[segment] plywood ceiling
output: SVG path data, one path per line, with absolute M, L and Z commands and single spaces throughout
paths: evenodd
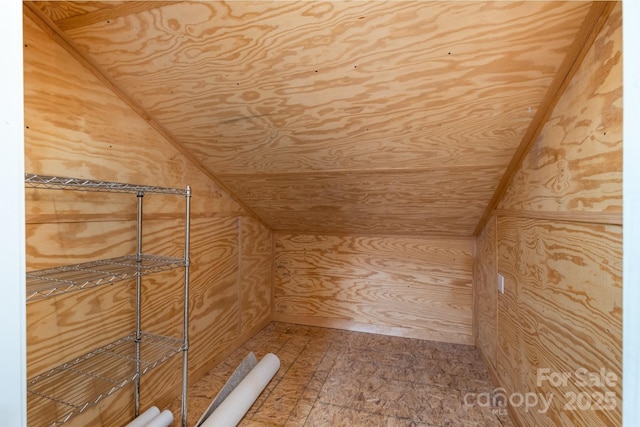
M 50 20 L 49 24 L 162 129 L 274 230 L 291 232 L 447 235 L 472 235 L 508 165 L 539 111 L 564 61 L 575 49 L 574 42 L 590 12 L 590 2 L 459 2 L 307 1 L 247 2 L 54 2 L 34 3 Z

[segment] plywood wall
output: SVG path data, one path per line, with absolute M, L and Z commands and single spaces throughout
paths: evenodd
M 531 393 L 554 397 L 547 411 L 511 405 L 512 415 L 523 425 L 607 426 L 621 425 L 622 335 L 622 136 L 621 5 L 618 4 L 546 124 L 536 143 L 511 182 L 495 213 L 477 240 L 476 289 L 478 326 L 476 344 L 508 395 Z M 495 292 L 497 273 L 505 276 L 505 294 Z M 566 376 L 566 381 L 555 384 L 541 376 L 553 373 Z M 585 372 L 593 374 L 592 381 L 583 381 Z
M 472 240 L 468 238 L 444 239 L 430 238 L 275 234 L 274 319 L 289 322 L 459 343 L 472 343 L 471 310 Z
M 474 270 L 474 309 L 476 344 L 482 348 L 483 353 L 487 356 L 487 360 L 495 369 L 495 363 L 497 320 L 497 285 L 497 263 L 496 218 L 492 217 L 488 222 L 482 233 L 476 240 Z
M 26 168 L 28 172 L 183 188 L 189 184 L 193 191 L 191 241 L 191 318 L 190 377 L 196 379 L 268 322 L 271 316 L 271 231 L 247 213 L 203 173 L 47 35 L 33 20 L 26 18 L 24 23 L 25 115 Z M 132 253 L 135 249 L 135 196 L 36 190 L 28 189 L 26 203 L 27 269 L 31 270 Z M 27 353 L 29 377 L 131 332 L 134 325 L 134 283 L 125 282 L 93 290 L 69 294 L 27 304 Z M 184 199 L 180 197 L 146 195 L 145 200 L 143 246 L 145 252 L 179 256 L 183 255 Z M 151 332 L 181 335 L 182 313 L 182 271 L 147 277 L 143 282 L 143 327 Z M 130 387 L 72 421 L 71 425 L 111 426 L 124 424 L 133 417 L 133 395 Z M 164 405 L 179 392 L 181 367 L 180 359 L 143 378 L 143 405 Z

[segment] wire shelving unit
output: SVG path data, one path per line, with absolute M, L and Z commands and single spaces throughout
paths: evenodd
M 140 380 L 141 376 L 182 352 L 182 426 L 186 427 L 187 414 L 188 330 L 190 214 L 191 188 L 182 189 L 140 185 L 76 178 L 41 175 L 26 173 L 24 186 L 32 188 L 102 192 L 131 193 L 137 195 L 137 253 L 118 257 L 27 272 L 26 301 L 30 303 L 76 291 L 81 291 L 130 279 L 136 279 L 136 328 L 134 332 L 102 347 L 93 349 L 78 357 L 27 380 L 28 399 L 27 404 L 29 425 L 56 427 L 65 424 L 74 416 L 82 413 L 129 384 L 134 383 L 135 417 L 140 413 Z M 183 336 L 178 338 L 146 333 L 141 330 L 141 281 L 143 276 L 179 268 L 184 268 Z M 144 194 L 180 195 L 185 197 L 185 211 L 184 258 L 179 258 L 142 253 L 142 207 Z

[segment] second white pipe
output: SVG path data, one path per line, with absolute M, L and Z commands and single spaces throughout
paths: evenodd
M 160 414 L 160 410 L 156 406 L 152 406 L 124 427 L 146 427 L 149 422 L 159 414 Z
M 172 412 L 168 410 L 164 410 L 147 423 L 144 427 L 168 427 L 172 423 L 174 418 Z
M 246 376 L 218 407 L 201 425 L 201 427 L 235 427 L 239 423 L 261 393 L 268 384 L 280 367 L 280 361 L 278 357 L 272 353 L 268 353 Z

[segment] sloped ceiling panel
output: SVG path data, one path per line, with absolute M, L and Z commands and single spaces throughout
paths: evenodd
M 66 34 L 111 80 L 155 119 L 272 228 L 288 232 L 471 235 L 588 12 L 589 2 L 380 2 L 376 1 L 330 2 L 235 2 L 42 2 L 38 4 Z

